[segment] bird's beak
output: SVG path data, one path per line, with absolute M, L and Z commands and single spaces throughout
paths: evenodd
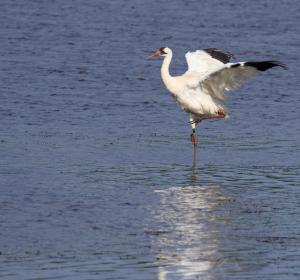
M 158 50 L 154 52 L 149 55 L 148 58 L 149 59 L 160 55 L 161 51 L 159 50 Z

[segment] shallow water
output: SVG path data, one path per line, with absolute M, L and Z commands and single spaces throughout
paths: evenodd
M 2 279 L 191 279 L 299 279 L 300 275 L 299 104 L 299 20 L 300 4 L 297 0 L 275 1 L 249 1 L 242 4 L 235 1 L 153 1 L 148 3 L 140 1 L 14 1 L 2 0 L 0 12 L 0 82 L 1 86 L 0 123 L 0 275 Z M 185 71 L 184 52 L 198 48 L 219 47 L 234 53 L 237 60 L 278 59 L 289 65 L 289 70 L 273 69 L 247 83 L 228 100 L 231 117 L 223 121 L 203 122 L 198 128 L 200 139 L 195 166 L 189 136 L 188 116 L 178 108 L 160 81 L 160 59 L 149 61 L 144 58 L 161 45 L 169 45 L 174 51 L 171 73 L 179 74 Z

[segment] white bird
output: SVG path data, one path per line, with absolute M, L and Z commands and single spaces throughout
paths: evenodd
M 169 68 L 172 58 L 172 50 L 167 47 L 161 47 L 160 49 L 150 54 L 149 58 L 160 56 L 164 57 L 161 69 L 161 77 L 166 87 L 177 101 L 181 108 L 190 114 L 190 122 L 192 130 L 191 140 L 195 146 L 197 142 L 196 129 L 196 125 L 204 119 L 221 119 L 226 117 L 229 113 L 223 103 L 226 97 L 224 92 L 235 90 L 245 81 L 259 72 L 265 71 L 272 67 L 279 66 L 286 69 L 285 65 L 278 61 L 249 61 L 245 62 L 229 63 L 232 56 L 230 53 L 214 48 L 204 49 L 186 53 L 186 58 L 188 66 L 188 70 L 181 76 L 171 76 L 169 72 Z

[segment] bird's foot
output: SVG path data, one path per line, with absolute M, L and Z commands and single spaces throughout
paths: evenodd
M 198 139 L 198 135 L 197 137 L 196 132 L 197 131 L 193 130 L 191 136 L 191 141 L 194 145 L 195 147 L 197 145 Z
M 223 108 L 219 108 L 217 112 L 218 117 L 221 118 L 225 118 L 226 116 L 226 112 Z

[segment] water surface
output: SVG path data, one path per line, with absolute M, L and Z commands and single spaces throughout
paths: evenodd
M 138 279 L 299 279 L 300 275 L 299 104 L 299 4 L 297 0 L 275 1 L 250 1 L 242 4 L 235 1 L 153 1 L 148 3 L 139 1 L 14 1 L 2 0 L 0 12 L 0 81 L 1 87 L 0 119 L 0 279 Z M 160 78 L 160 60 L 146 61 L 147 54 L 162 45 L 167 45 L 173 49 L 172 75 L 181 74 L 186 70 L 184 52 L 201 48 L 218 47 L 234 53 L 236 60 L 278 59 L 287 64 L 290 70 L 273 69 L 245 84 L 228 102 L 232 117 L 223 121 L 205 122 L 199 126 L 200 141 L 195 166 L 189 136 L 188 116 L 179 109 L 162 85 Z

